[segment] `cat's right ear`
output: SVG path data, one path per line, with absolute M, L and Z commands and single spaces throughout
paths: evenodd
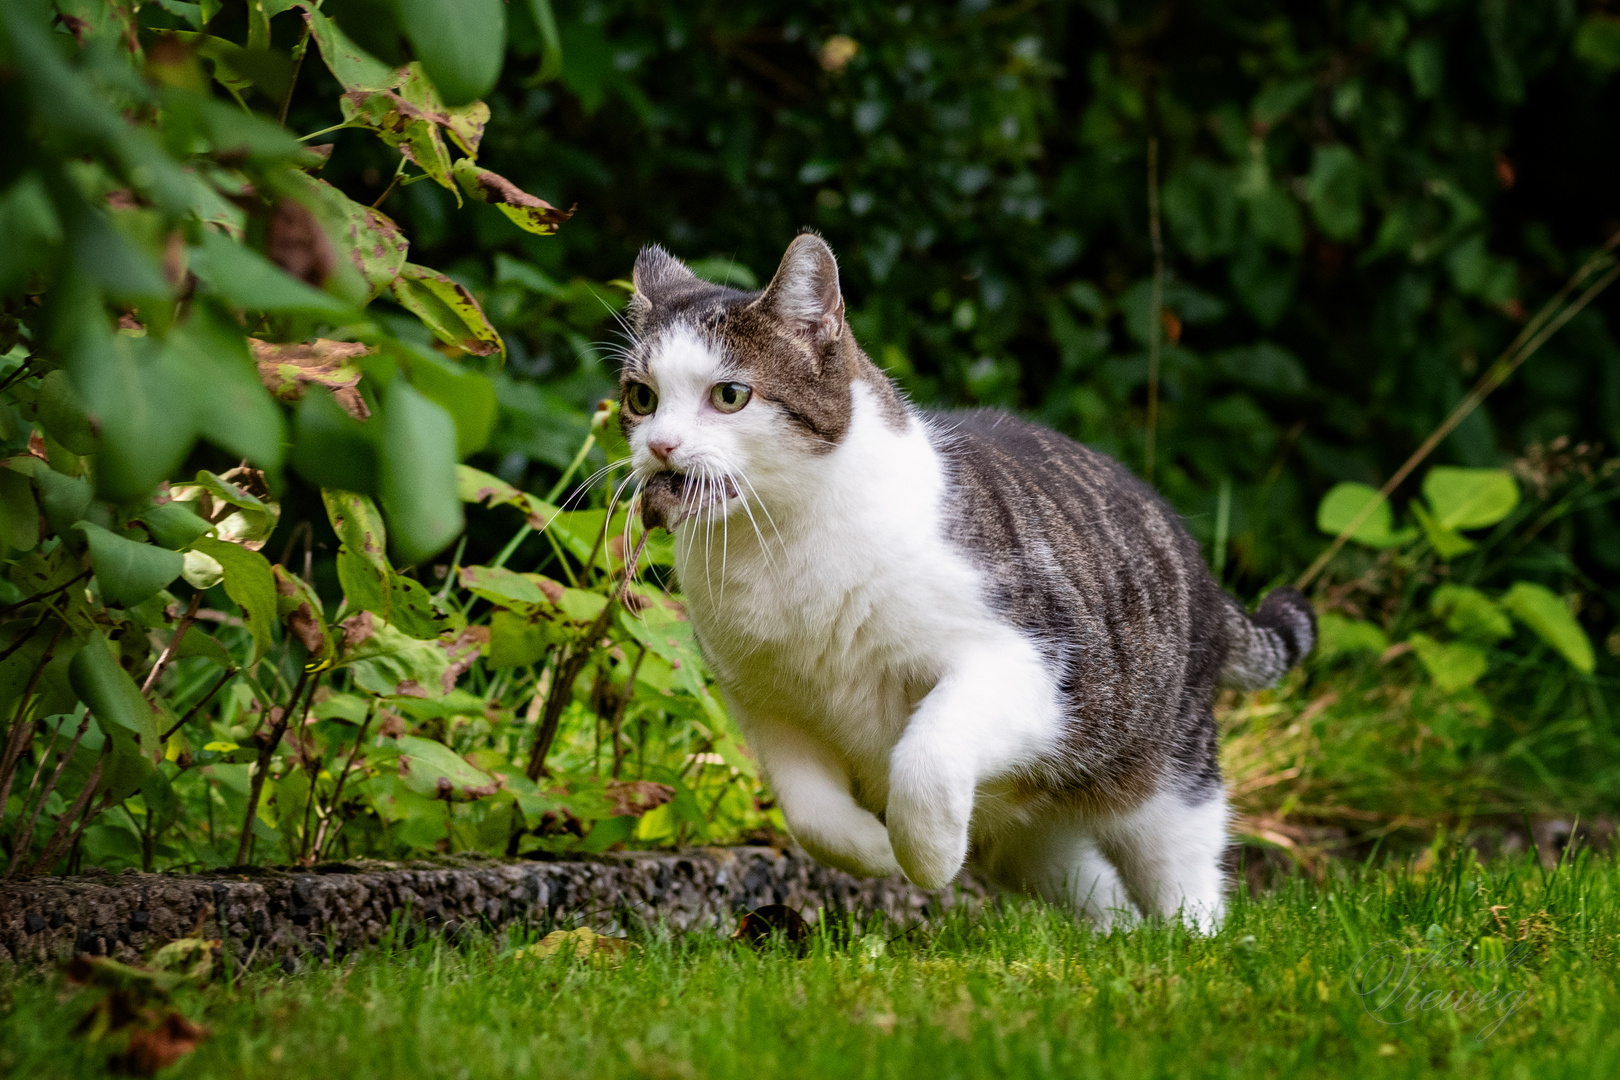
M 657 245 L 649 245 L 640 251 L 631 276 L 635 288 L 628 306 L 632 324 L 639 329 L 644 318 L 659 301 L 660 296 L 672 288 L 697 280 L 695 275 L 679 260 Z

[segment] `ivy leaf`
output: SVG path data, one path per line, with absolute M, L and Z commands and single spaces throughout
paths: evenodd
M 1595 656 L 1591 642 L 1563 599 L 1545 587 L 1531 582 L 1521 581 L 1514 584 L 1501 601 L 1502 606 L 1561 654 L 1577 670 L 1589 675 L 1595 670 Z
M 1520 495 L 1516 482 L 1507 470 L 1436 466 L 1423 478 L 1423 493 L 1441 528 L 1455 530 L 1484 528 L 1500 522 L 1518 506 Z
M 505 356 L 504 342 L 485 316 L 479 303 L 465 287 L 439 272 L 406 262 L 392 285 L 392 294 L 399 303 L 414 314 L 442 341 L 474 355 L 483 356 L 498 352 Z
M 470 158 L 462 158 L 453 166 L 455 179 L 470 197 L 497 206 L 507 217 L 524 230 L 540 235 L 550 235 L 574 213 L 573 209 L 563 211 L 537 197 L 524 192 L 508 179 L 476 165 Z
M 168 549 L 126 538 L 88 521 L 80 521 L 73 526 L 85 535 L 89 545 L 91 563 L 104 600 L 120 607 L 131 607 L 151 597 L 179 576 L 183 567 L 182 555 Z
M 1336 536 L 1348 526 L 1369 502 L 1379 498 L 1377 490 L 1368 485 L 1354 482 L 1341 482 L 1333 487 L 1324 497 L 1318 507 L 1317 528 L 1327 535 Z M 1382 500 L 1350 537 L 1367 546 L 1382 548 L 1405 542 L 1412 534 L 1410 530 L 1395 531 L 1393 511 L 1386 500 Z
M 1417 656 L 1437 688 L 1450 694 L 1473 685 L 1487 671 L 1488 659 L 1485 653 L 1476 646 L 1460 642 L 1440 642 L 1423 633 L 1413 633 L 1409 639 Z
M 194 549 L 212 557 L 225 569 L 224 585 L 227 595 L 241 608 L 246 626 L 254 640 L 254 662 L 261 658 L 273 643 L 273 627 L 277 619 L 277 591 L 271 566 L 261 554 L 238 545 L 205 537 L 195 542 Z

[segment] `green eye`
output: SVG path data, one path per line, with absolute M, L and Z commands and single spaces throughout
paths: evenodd
M 752 391 L 747 385 L 734 382 L 716 384 L 711 391 L 711 400 L 715 408 L 722 413 L 734 413 L 742 409 L 749 402 Z
M 649 415 L 657 408 L 657 394 L 650 386 L 639 382 L 631 382 L 626 386 L 625 399 L 626 405 L 634 415 Z

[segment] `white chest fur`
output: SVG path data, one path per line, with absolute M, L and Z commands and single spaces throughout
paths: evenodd
M 979 576 L 962 552 L 948 542 L 942 518 L 947 483 L 942 460 L 916 417 L 901 431 L 888 425 L 864 388 L 857 386 L 854 417 L 845 439 L 830 453 L 779 465 L 797 475 L 769 477 L 769 491 L 793 494 L 768 500 L 769 517 L 754 509 L 758 532 L 740 510 L 716 525 L 692 518 L 677 533 L 677 570 L 694 624 L 739 721 L 752 741 L 765 726 L 787 725 L 823 743 L 839 757 L 868 809 L 881 810 L 889 788 L 890 757 L 920 701 L 965 658 L 1005 654 L 1013 671 L 1039 680 L 1029 711 L 1013 729 L 957 733 L 973 745 L 962 750 L 984 760 L 980 781 L 1028 759 L 1048 745 L 1056 730 L 1055 697 L 1031 643 L 993 616 L 982 596 Z

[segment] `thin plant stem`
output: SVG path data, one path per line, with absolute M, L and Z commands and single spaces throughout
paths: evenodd
M 306 21 L 303 28 L 298 42 L 292 52 L 293 66 L 288 85 L 277 112 L 277 123 L 284 125 L 286 121 L 293 95 L 301 70 L 311 33 L 310 26 Z
M 248 859 L 258 804 L 274 752 L 279 745 L 292 718 L 298 711 L 300 697 L 311 680 L 308 667 L 304 667 L 294 690 L 282 715 L 274 723 L 265 743 L 260 749 L 251 783 L 243 826 L 236 858 L 236 865 L 244 865 Z M 312 685 L 308 696 L 313 697 Z
M 1148 388 L 1144 457 L 1144 478 L 1150 485 L 1155 477 L 1156 433 L 1158 418 L 1160 372 L 1163 329 L 1163 301 L 1165 274 L 1165 261 L 1160 220 L 1158 170 L 1159 146 L 1157 138 L 1149 138 L 1147 166 L 1148 178 L 1149 226 L 1154 265 L 1150 305 Z
M 9 798 L 17 765 L 30 739 L 32 727 L 28 717 L 32 707 L 32 699 L 44 672 L 54 654 L 55 650 L 67 628 L 64 622 L 59 627 L 34 670 L 18 702 L 4 745 L 4 753 L 0 760 L 0 814 L 2 814 Z
M 71 839 L 75 841 L 82 832 L 89 818 L 95 816 L 89 813 L 90 801 L 95 793 L 112 747 L 112 741 L 110 737 L 104 740 L 102 752 L 70 810 L 60 817 L 40 856 L 31 865 L 28 872 L 34 873 L 45 867 L 49 867 L 67 846 L 67 830 L 74 819 L 84 815 Z M 111 791 L 104 793 L 101 807 L 95 811 L 96 816 L 111 804 Z
M 7 877 L 11 876 L 30 847 L 38 818 L 45 804 L 55 789 L 65 768 L 75 755 L 89 724 L 88 711 L 81 721 L 70 745 L 60 756 L 56 767 L 40 794 L 26 823 L 16 835 L 12 859 L 7 869 Z
M 325 814 L 322 818 L 313 848 L 313 859 L 318 861 L 330 840 L 327 835 L 328 826 L 338 812 L 346 779 L 358 758 L 368 730 L 376 711 L 376 704 L 374 700 L 362 724 L 350 753 L 335 783 L 334 791 Z M 340 819 L 336 831 L 332 833 L 331 839 L 335 839 L 343 824 Z
M 200 701 L 195 704 L 185 715 L 163 734 L 161 741 L 165 742 L 188 723 L 215 695 L 225 682 L 237 673 L 237 668 L 227 668 L 220 677 Z
M 88 567 L 75 577 L 60 585 L 22 599 L 0 608 L 0 615 L 28 605 L 45 600 L 81 581 L 89 577 L 93 571 Z
M 172 660 L 185 635 L 193 623 L 202 598 L 202 592 L 196 591 L 192 595 L 176 629 L 168 644 L 155 663 L 145 679 L 141 688 L 143 694 L 149 693 L 164 669 Z

